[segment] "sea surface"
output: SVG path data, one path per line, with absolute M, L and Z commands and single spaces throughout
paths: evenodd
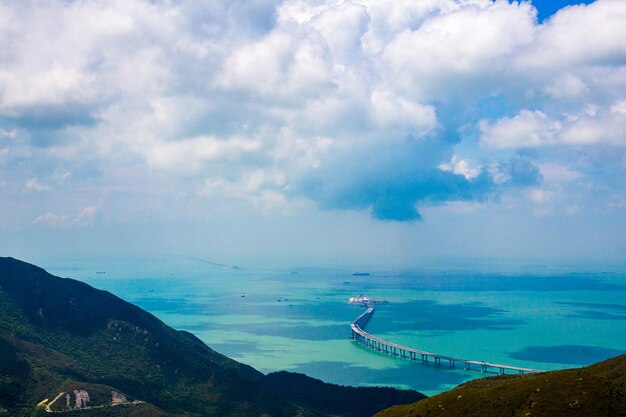
M 473 264 L 460 262 L 404 268 L 349 266 L 334 267 L 266 268 L 225 266 L 210 260 L 178 256 L 161 256 L 138 259 L 50 261 L 42 265 L 51 273 L 84 281 L 97 288 L 106 290 L 149 311 L 174 328 L 192 332 L 215 350 L 265 372 L 284 370 L 299 372 L 333 383 L 358 386 L 379 385 L 416 389 L 430 396 L 467 381 L 487 375 L 480 372 L 421 364 L 373 352 L 351 342 L 349 323 L 363 311 L 363 307 L 346 303 L 348 298 L 361 294 L 389 302 L 378 306 L 366 329 L 369 333 L 396 343 L 449 356 L 547 370 L 584 366 L 626 352 L 626 269 L 621 266 L 592 265 L 584 266 L 552 266 L 509 263 Z

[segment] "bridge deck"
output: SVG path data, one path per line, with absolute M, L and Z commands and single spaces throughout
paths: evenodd
M 418 354 L 424 363 L 428 362 L 429 358 L 433 359 L 436 365 L 441 365 L 441 360 L 448 361 L 450 367 L 455 368 L 457 363 L 462 364 L 466 370 L 479 370 L 482 372 L 490 372 L 504 374 L 508 371 L 512 371 L 520 374 L 544 372 L 540 370 L 486 362 L 482 361 L 464 359 L 447 356 L 408 347 L 384 340 L 367 333 L 363 329 L 373 314 L 374 312 L 374 305 L 369 305 L 367 310 L 358 317 L 350 324 L 352 331 L 352 338 L 362 345 L 394 356 L 407 357 L 412 360 L 417 360 Z M 480 366 L 480 370 L 475 368 Z

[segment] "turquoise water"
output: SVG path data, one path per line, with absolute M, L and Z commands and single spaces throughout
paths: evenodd
M 412 269 L 360 267 L 267 269 L 255 268 L 229 269 L 195 259 L 179 257 L 158 257 L 141 259 L 94 261 L 81 260 L 48 262 L 46 269 L 53 274 L 82 280 L 98 288 L 107 290 L 151 312 L 171 326 L 192 332 L 217 351 L 265 372 L 283 369 L 305 373 L 328 382 L 353 385 L 382 385 L 416 389 L 430 396 L 484 374 L 424 365 L 375 353 L 357 345 L 349 339 L 349 322 L 362 312 L 362 307 L 347 304 L 348 297 L 363 294 L 390 302 L 378 307 L 367 327 L 368 332 L 393 342 L 450 356 L 548 370 L 586 365 L 626 351 L 626 274 L 621 268 L 567 266 L 553 267 L 510 264 L 429 266 Z M 368 271 L 370 276 L 352 276 L 355 271 Z

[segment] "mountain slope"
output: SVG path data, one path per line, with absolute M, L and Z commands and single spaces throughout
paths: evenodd
M 6 410 L 12 416 L 24 416 L 41 413 L 58 396 L 52 410 L 64 409 L 78 401 L 82 391 L 92 393 L 87 405 L 110 405 L 112 391 L 128 400 L 119 406 L 80 411 L 80 415 L 142 415 L 229 416 L 313 416 L 333 415 L 360 416 L 370 415 L 396 402 L 412 402 L 424 397 L 420 393 L 369 389 L 361 392 L 362 398 L 369 398 L 371 406 L 357 414 L 341 413 L 331 407 L 319 407 L 283 393 L 280 387 L 293 385 L 293 375 L 286 377 L 269 390 L 263 374 L 214 351 L 190 333 L 172 329 L 152 315 L 110 294 L 78 281 L 56 277 L 35 266 L 10 258 L 0 258 L 0 410 Z M 338 402 L 350 388 L 336 386 L 327 392 Z M 319 391 L 317 386 L 308 379 L 298 381 L 304 390 Z M 35 405 L 44 399 L 48 400 L 35 410 Z M 132 399 L 145 401 L 132 404 Z M 96 392 L 104 393 L 96 400 Z
M 384 403 L 391 405 L 411 403 L 416 395 L 414 391 L 399 390 L 391 388 L 376 388 L 376 395 L 371 395 L 371 388 L 365 387 L 345 387 L 322 382 L 302 374 L 281 371 L 268 374 L 263 380 L 266 394 L 280 395 L 291 400 L 300 405 L 326 413 L 340 415 L 348 417 L 371 416 L 371 410 L 378 408 Z M 418 399 L 424 399 L 424 395 L 418 394 Z
M 452 390 L 409 405 L 395 406 L 379 413 L 375 417 L 416 417 L 437 416 L 454 417 L 458 416 L 471 417 L 617 417 L 626 417 L 626 354 L 621 356 L 583 368 L 548 372 L 541 374 L 484 378 L 466 383 Z

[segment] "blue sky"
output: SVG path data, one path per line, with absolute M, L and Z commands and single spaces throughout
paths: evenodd
M 581 0 L 577 1 L 567 0 L 536 0 L 532 2 L 533 6 L 537 9 L 537 17 L 539 22 L 542 22 L 548 18 L 553 15 L 561 9 L 567 6 L 574 5 L 589 4 L 593 3 L 593 0 Z
M 475 0 L 374 1 L 370 0 L 125 1 L 50 1 L 0 4 L 0 241 L 2 253 L 25 258 L 163 253 L 199 256 L 226 262 L 360 263 L 417 264 L 427 258 L 547 260 L 551 262 L 625 260 L 626 232 L 626 1 L 616 0 L 576 3 L 562 1 L 522 2 Z

